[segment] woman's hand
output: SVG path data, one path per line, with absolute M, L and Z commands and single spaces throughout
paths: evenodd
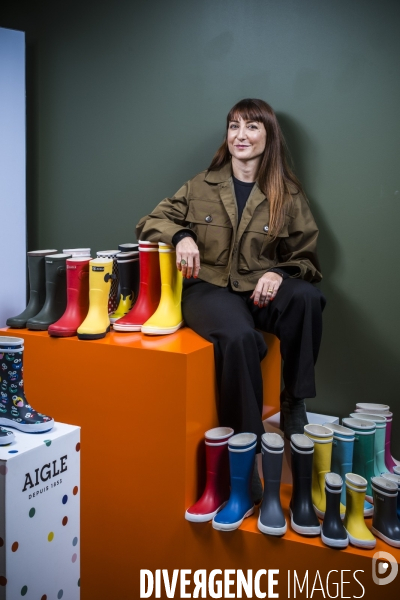
M 250 298 L 254 300 L 254 304 L 259 306 L 260 308 L 265 307 L 268 303 L 274 299 L 283 279 L 282 276 L 277 273 L 273 272 L 267 272 L 260 278 L 253 293 Z
M 198 247 L 192 237 L 188 236 L 182 239 L 176 246 L 176 262 L 178 270 L 182 271 L 182 276 L 186 278 L 194 277 L 197 278 L 200 268 L 200 259 Z

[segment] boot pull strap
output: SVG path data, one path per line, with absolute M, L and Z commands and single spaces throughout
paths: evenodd
M 111 279 L 115 280 L 116 279 L 116 275 L 114 274 L 107 273 L 104 278 L 104 280 L 106 283 Z

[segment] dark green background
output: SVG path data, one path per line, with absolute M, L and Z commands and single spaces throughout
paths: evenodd
M 396 0 L 194 0 L 138 2 L 132 0 L 41 3 L 13 2 L 2 14 L 0 24 L 26 30 L 28 46 L 28 180 L 29 248 L 90 246 L 93 250 L 115 248 L 118 243 L 134 241 L 134 224 L 158 202 L 207 165 L 223 137 L 226 112 L 241 97 L 262 97 L 275 108 L 292 153 L 296 172 L 304 184 L 321 231 L 320 252 L 324 275 L 322 288 L 328 299 L 323 344 L 318 365 L 318 398 L 309 402 L 309 407 L 330 414 L 347 415 L 357 401 L 389 403 L 396 413 L 394 449 L 400 459 L 399 248 L 397 232 L 400 220 L 399 123 L 400 3 Z

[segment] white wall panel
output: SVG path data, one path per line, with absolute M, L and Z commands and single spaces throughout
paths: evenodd
M 7 317 L 16 315 L 24 309 L 26 301 L 26 147 L 25 104 L 25 34 L 21 32 L 0 28 L 0 326 L 4 327 Z

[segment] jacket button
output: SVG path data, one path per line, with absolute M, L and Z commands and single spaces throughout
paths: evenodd
M 236 287 L 236 289 L 239 285 L 239 282 L 236 280 L 234 281 L 233 282 L 234 287 Z
M 267 232 L 268 232 L 269 228 L 268 224 L 267 226 L 266 224 L 263 228 L 264 231 Z
M 212 221 L 213 220 L 211 215 L 207 215 L 205 218 L 205 220 L 207 223 L 211 223 Z

